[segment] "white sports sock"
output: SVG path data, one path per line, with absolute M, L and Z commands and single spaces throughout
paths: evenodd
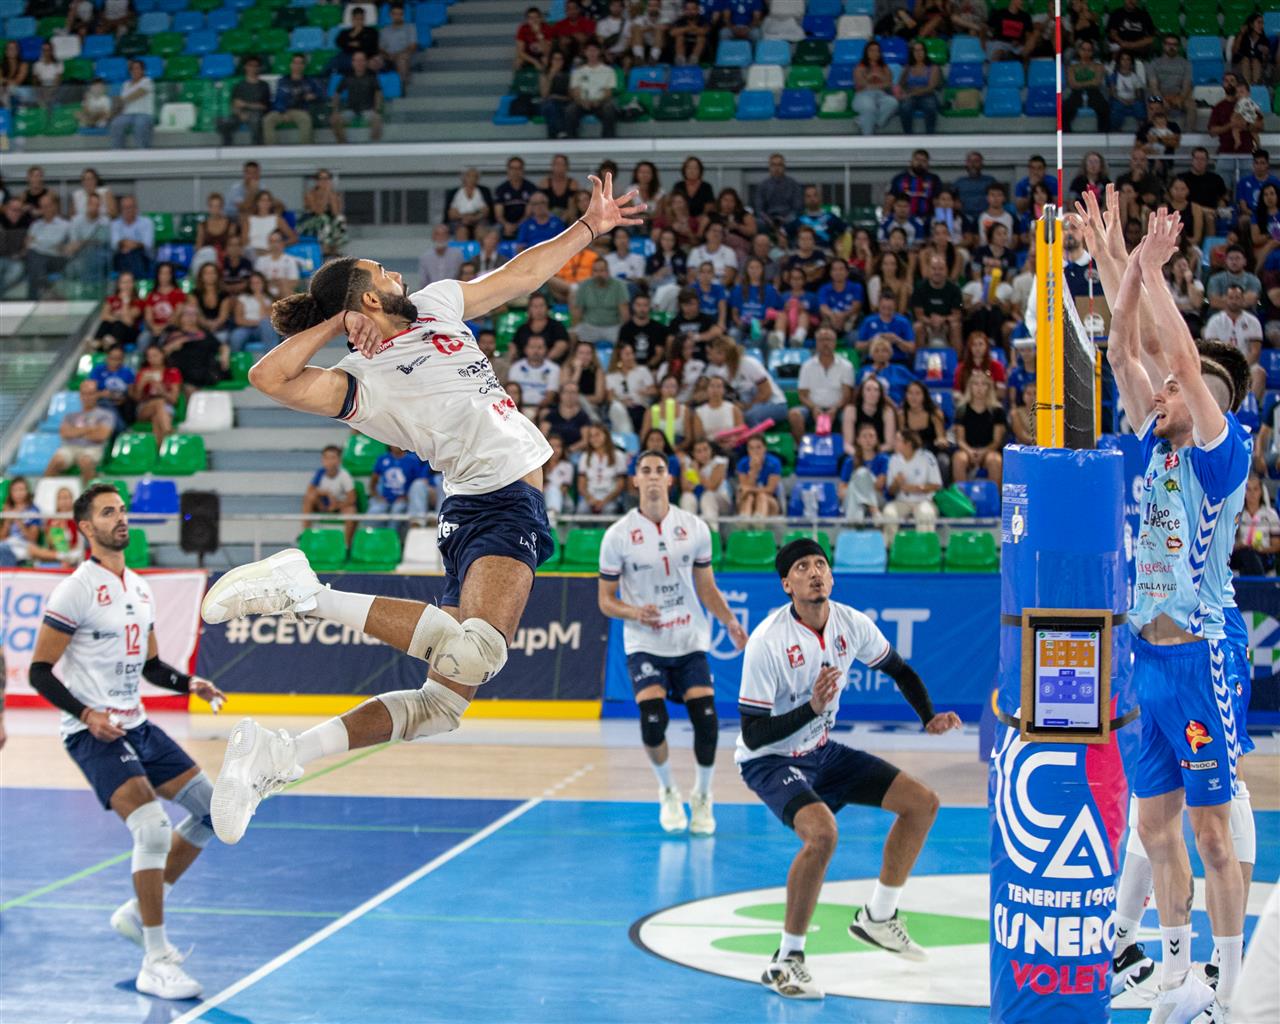
M 339 591 L 323 587 L 316 595 L 317 606 L 312 615 L 350 626 L 363 632 L 371 606 L 375 599 L 375 595 Z
M 670 767 L 669 759 L 661 764 L 650 762 L 652 768 L 661 786 L 665 789 L 672 786 Z
M 779 959 L 785 959 L 792 952 L 803 952 L 805 947 L 806 935 L 794 935 L 783 931 L 780 946 Z
M 347 751 L 349 747 L 349 738 L 347 730 L 340 718 L 332 718 L 313 727 L 295 737 L 295 751 L 298 764 L 305 765 L 319 758 Z
M 1217 999 L 1224 1006 L 1230 1006 L 1233 994 L 1240 976 L 1242 959 L 1243 935 L 1224 937 L 1214 935 L 1215 951 L 1220 955 L 1219 968 L 1219 979 L 1217 989 Z
M 877 880 L 871 897 L 867 905 L 868 913 L 872 921 L 881 922 L 894 916 L 903 886 L 889 886 Z
M 149 954 L 163 952 L 168 946 L 165 930 L 165 926 L 163 924 L 152 927 L 144 925 L 142 929 L 145 953 Z
M 1165 989 L 1173 989 L 1181 984 L 1190 970 L 1191 925 L 1187 924 L 1174 927 L 1161 927 L 1163 955 L 1160 988 Z
M 1152 892 L 1153 872 L 1150 860 L 1130 849 L 1126 856 L 1117 895 L 1115 956 L 1119 956 L 1125 949 L 1136 942 L 1136 935 L 1148 898 Z
M 699 765 L 695 765 L 695 775 L 694 792 L 698 794 L 709 796 L 711 791 L 711 785 L 714 772 L 714 765 L 708 766 Z

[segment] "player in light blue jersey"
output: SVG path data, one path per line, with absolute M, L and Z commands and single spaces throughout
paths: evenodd
M 1146 462 L 1142 524 L 1135 549 L 1136 585 L 1129 621 L 1134 631 L 1134 682 L 1142 712 L 1142 745 L 1133 787 L 1139 799 L 1139 832 L 1152 864 L 1163 942 L 1161 989 L 1150 1016 L 1151 1024 L 1189 1022 L 1207 1010 L 1212 1021 L 1225 1021 L 1239 972 L 1243 941 L 1242 876 L 1231 839 L 1230 810 L 1240 746 L 1234 689 L 1227 662 L 1235 650 L 1226 640 L 1225 621 L 1235 518 L 1242 505 L 1248 469 L 1247 434 L 1230 411 L 1237 402 L 1239 365 L 1219 351 L 1211 358 L 1198 350 L 1164 283 L 1162 268 L 1176 250 L 1181 220 L 1163 210 L 1149 218 L 1148 233 L 1129 258 L 1114 306 L 1108 354 L 1128 420 L 1138 425 Z M 1217 995 L 1190 970 L 1190 865 L 1180 826 L 1186 806 L 1206 873 L 1206 898 L 1221 967 Z M 1140 331 L 1141 304 L 1147 303 L 1155 330 Z

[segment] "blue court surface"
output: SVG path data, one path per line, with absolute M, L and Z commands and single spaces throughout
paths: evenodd
M 932 957 L 915 966 L 861 946 L 843 934 L 854 905 L 871 888 L 889 816 L 850 807 L 839 816 L 843 834 L 809 943 L 813 972 L 831 994 L 824 1003 L 791 1003 L 774 996 L 752 981 L 776 944 L 780 892 L 796 841 L 761 805 L 720 805 L 715 838 L 663 837 L 651 804 L 611 802 L 457 800 L 283 795 L 264 803 L 243 843 L 231 848 L 214 843 L 169 897 L 168 929 L 176 946 L 195 946 L 186 966 L 205 985 L 204 1002 L 171 1003 L 140 996 L 132 987 L 141 952 L 111 932 L 107 916 L 131 892 L 126 831 L 83 790 L 0 789 L 0 1020 L 12 1024 L 208 1021 L 223 1024 L 490 1022 L 814 1021 L 820 1018 L 880 1024 L 984 1021 L 988 816 L 984 808 L 944 808 L 904 895 L 903 912 Z M 1280 812 L 1259 812 L 1259 879 L 1274 879 L 1280 869 Z M 1209 955 L 1208 921 L 1197 911 L 1195 959 Z M 1145 1010 L 1117 1012 L 1121 1024 L 1145 1020 Z

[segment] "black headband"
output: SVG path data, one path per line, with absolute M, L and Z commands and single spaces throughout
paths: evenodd
M 785 545 L 778 553 L 775 559 L 775 567 L 781 578 L 785 578 L 798 560 L 809 556 L 818 556 L 826 558 L 826 552 L 819 543 L 811 538 L 799 538 Z

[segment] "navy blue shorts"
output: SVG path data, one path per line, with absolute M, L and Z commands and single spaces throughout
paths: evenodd
M 652 684 L 665 687 L 667 699 L 677 703 L 683 703 L 686 692 L 691 688 L 713 686 L 708 659 L 705 652 L 697 651 L 675 657 L 663 657 L 640 652 L 626 655 L 628 670 L 636 693 Z
M 872 754 L 849 747 L 834 741 L 829 742 L 801 756 L 767 755 L 746 761 L 739 766 L 744 783 L 789 827 L 793 827 L 794 816 L 803 806 L 822 801 L 835 813 L 848 804 L 879 807 L 900 769 Z
M 497 491 L 481 495 L 451 495 L 445 498 L 438 518 L 438 544 L 446 574 L 445 586 L 440 602 L 443 606 L 458 607 L 462 584 L 471 565 L 477 559 L 488 556 L 500 556 L 523 561 L 533 572 L 555 552 L 555 540 L 548 523 L 543 495 L 541 491 L 522 481 L 517 481 Z
M 65 738 L 64 744 L 72 759 L 77 763 L 104 807 L 110 809 L 110 798 L 120 786 L 132 778 L 145 775 L 153 787 L 159 787 L 194 767 L 196 762 L 160 728 L 146 721 L 126 732 L 125 736 L 108 743 L 98 740 L 86 729 Z

